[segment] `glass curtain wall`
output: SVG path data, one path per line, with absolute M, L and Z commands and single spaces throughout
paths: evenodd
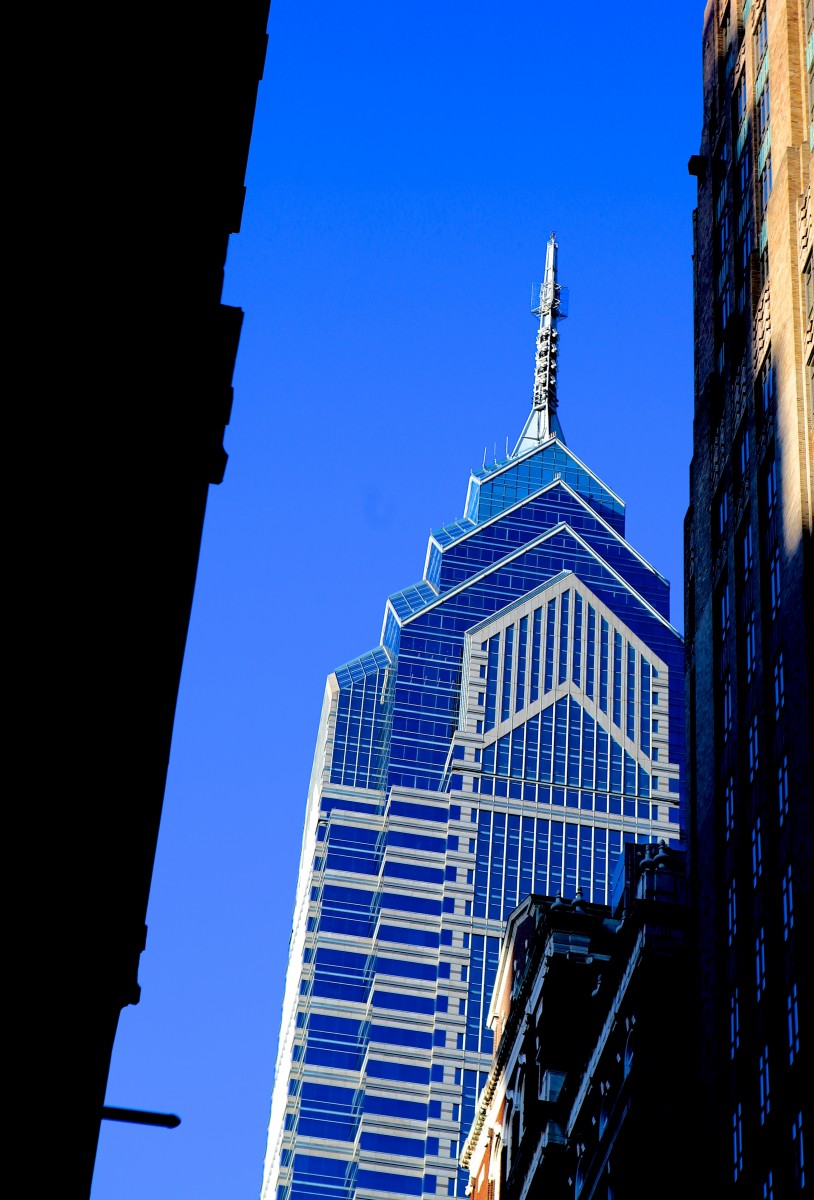
M 267 1155 L 263 1200 L 350 1200 L 463 1195 L 468 1176 L 457 1169 L 461 1132 L 468 1130 L 490 1061 L 494 1039 L 486 1021 L 506 917 L 529 892 L 608 903 L 625 841 L 681 840 L 683 825 L 683 649 L 669 621 L 669 585 L 625 540 L 625 505 L 554 435 L 538 446 L 472 474 L 463 518 L 432 532 L 423 579 L 387 599 L 380 645 L 329 676 L 309 796 Z

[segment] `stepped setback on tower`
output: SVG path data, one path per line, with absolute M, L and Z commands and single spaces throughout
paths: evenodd
M 565 311 L 552 234 L 536 313 L 540 318 L 532 411 L 513 453 L 470 477 L 464 517 L 431 533 L 422 580 L 387 599 L 380 644 L 328 677 L 308 798 L 263 1186 L 263 1200 L 382 1200 L 386 1197 L 463 1195 L 469 1176 L 458 1168 L 461 1132 L 470 1128 L 477 1096 L 491 1065 L 492 1033 L 485 1023 L 507 916 L 528 893 L 610 902 L 624 842 L 681 841 L 683 826 L 684 699 L 682 639 L 669 622 L 669 585 L 625 540 L 625 504 L 566 446 L 556 409 L 557 326 Z

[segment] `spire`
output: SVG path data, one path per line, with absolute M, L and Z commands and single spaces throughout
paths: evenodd
M 561 306 L 561 288 L 557 281 L 557 245 L 553 231 L 547 243 L 544 282 L 540 285 L 538 303 L 532 307 L 533 314 L 539 317 L 533 399 L 533 410 L 541 415 L 540 440 L 552 434 L 551 419 L 557 409 L 558 320 L 566 315 Z
M 522 453 L 554 435 L 565 441 L 557 414 L 558 322 L 567 316 L 568 291 L 557 282 L 557 249 L 556 235 L 552 232 L 547 244 L 544 280 L 532 293 L 532 313 L 539 318 L 537 338 L 532 410 L 513 454 Z

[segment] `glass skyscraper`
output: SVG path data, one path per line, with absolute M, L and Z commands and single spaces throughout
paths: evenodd
M 529 892 L 608 902 L 625 841 L 679 840 L 683 824 L 684 715 L 682 642 L 669 620 L 669 584 L 625 540 L 625 504 L 566 445 L 557 411 L 557 343 L 566 300 L 556 276 L 556 242 L 551 237 L 536 312 L 539 320 L 532 412 L 511 455 L 471 474 L 463 517 L 431 532 L 422 579 L 387 599 L 379 644 L 328 677 L 308 797 L 266 1160 L 263 1200 L 341 1200 L 463 1195 L 468 1175 L 458 1170 L 459 1138 L 468 1130 L 493 1049 L 492 1032 L 485 1024 L 506 917 Z

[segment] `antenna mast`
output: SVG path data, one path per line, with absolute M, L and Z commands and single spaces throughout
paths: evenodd
M 557 249 L 556 234 L 552 232 L 547 244 L 544 282 L 539 287 L 539 297 L 535 298 L 536 286 L 532 293 L 532 314 L 539 316 L 533 397 L 533 413 L 536 417 L 535 439 L 542 442 L 553 434 L 553 418 L 556 413 L 558 404 L 557 391 L 558 321 L 567 317 L 568 303 L 568 290 L 560 286 L 557 280 Z

